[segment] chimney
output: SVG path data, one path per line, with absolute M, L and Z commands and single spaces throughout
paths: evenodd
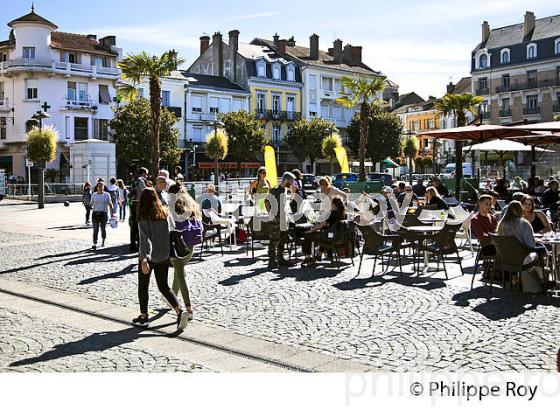
M 489 39 L 490 33 L 490 27 L 487 21 L 484 21 L 482 24 L 482 43 L 484 43 Z
M 287 45 L 291 47 L 295 47 L 296 43 L 294 36 L 291 36 L 288 40 Z
M 344 47 L 342 54 L 342 59 L 346 64 L 351 65 L 353 60 L 353 56 L 352 47 L 350 44 L 346 44 Z
M 334 61 L 338 64 L 342 64 L 343 52 L 342 46 L 343 46 L 342 40 L 338 39 L 336 39 L 333 43 L 333 53 Z
M 319 36 L 315 33 L 310 36 L 310 59 L 314 60 L 318 60 L 319 58 Z
M 116 36 L 107 36 L 100 39 L 99 42 L 101 45 L 107 48 L 109 48 L 113 46 L 116 46 Z
M 353 63 L 356 64 L 361 64 L 362 62 L 362 46 L 353 46 L 351 49 L 352 53 Z
M 223 77 L 223 47 L 222 36 L 220 32 L 215 32 L 212 38 L 213 56 L 213 64 L 212 75 Z
M 535 16 L 534 12 L 528 11 L 526 11 L 524 18 L 524 36 L 526 37 L 534 30 L 535 26 Z
M 329 54 L 330 56 L 334 56 L 334 50 L 331 46 L 329 49 L 328 47 L 327 54 Z
M 449 94 L 454 93 L 455 89 L 455 85 L 450 81 L 451 82 L 447 85 L 446 90 L 447 94 Z
M 207 48 L 208 50 L 210 43 L 210 37 L 206 35 L 204 35 L 200 37 L 200 55 L 202 55 Z
M 238 41 L 240 32 L 237 30 L 232 30 L 228 33 L 229 35 L 229 44 L 231 55 L 230 54 L 231 64 L 231 79 L 233 82 L 237 82 L 237 61 Z
M 434 100 L 437 98 L 434 96 L 429 95 L 428 98 L 428 100 Z
M 88 34 L 87 37 L 92 40 L 97 40 L 97 35 L 93 34 Z
M 278 40 L 277 47 L 278 51 L 280 54 L 284 54 L 286 53 L 286 49 L 288 42 L 288 40 L 284 39 L 280 39 L 282 40 Z
M 273 37 L 273 42 L 274 46 L 278 46 L 279 38 L 279 36 L 276 32 L 275 35 Z

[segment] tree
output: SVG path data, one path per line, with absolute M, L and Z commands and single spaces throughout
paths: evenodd
M 434 163 L 433 158 L 431 155 L 427 155 L 422 157 L 422 169 L 424 174 L 426 172 L 424 171 L 428 168 L 432 168 Z
M 113 139 L 116 145 L 117 157 L 129 164 L 138 161 L 141 165 L 150 163 L 152 152 L 151 148 L 152 138 L 146 130 L 150 129 L 151 119 L 150 103 L 144 98 L 137 98 L 128 104 L 115 107 L 114 117 L 110 122 L 110 126 L 115 132 Z M 180 160 L 181 151 L 178 146 L 179 131 L 174 127 L 177 120 L 174 114 L 167 110 L 163 110 L 160 119 L 159 155 L 162 161 L 170 165 L 176 164 Z
M 214 182 L 217 189 L 219 189 L 219 161 L 223 160 L 227 156 L 228 152 L 229 145 L 228 140 L 228 136 L 223 129 L 216 129 L 215 131 L 211 131 L 207 136 L 207 141 L 205 151 L 206 156 L 214 160 L 215 164 L 214 178 Z
M 241 163 L 245 160 L 251 160 L 256 161 L 255 153 L 262 151 L 264 147 L 268 142 L 261 121 L 254 116 L 245 111 L 240 111 L 221 114 L 220 119 L 224 124 L 224 129 L 228 137 L 228 153 L 231 157 L 238 165 L 238 171 Z
M 481 96 L 474 96 L 470 93 L 456 94 L 451 93 L 442 97 L 442 100 L 436 103 L 436 108 L 445 115 L 452 115 L 455 117 L 458 128 L 459 127 L 467 125 L 466 113 L 469 112 L 476 114 L 476 107 L 485 100 Z M 456 180 L 455 189 L 455 197 L 460 200 L 461 184 L 461 180 L 463 175 L 462 168 L 462 163 L 463 159 L 462 152 L 462 141 L 457 140 L 455 144 L 455 157 L 456 161 L 455 176 Z
M 409 174 L 409 181 L 412 185 L 412 161 L 416 156 L 419 150 L 418 141 L 416 137 L 410 134 L 403 142 L 402 150 L 404 155 L 408 160 Z
M 151 145 L 152 149 L 151 158 L 151 166 L 153 175 L 157 175 L 159 170 L 160 156 L 160 138 L 162 107 L 161 82 L 161 78 L 170 75 L 171 71 L 176 70 L 180 64 L 184 63 L 184 59 L 178 59 L 176 51 L 167 51 L 160 57 L 143 52 L 135 55 L 131 53 L 121 61 L 118 66 L 122 71 L 122 77 L 125 82 L 129 80 L 132 84 L 122 90 L 121 94 L 125 96 L 128 100 L 132 100 L 137 94 L 136 86 L 147 79 L 149 84 L 151 122 L 150 127 L 151 133 Z
M 44 208 L 44 170 L 47 163 L 53 161 L 56 156 L 56 145 L 59 133 L 54 127 L 48 126 L 43 126 L 42 128 L 34 127 L 28 132 L 26 137 L 27 149 L 27 158 L 37 164 L 39 169 L 38 198 L 38 208 L 40 209 Z
M 370 110 L 368 121 L 368 135 L 366 149 L 366 155 L 374 163 L 380 162 L 388 157 L 395 158 L 399 157 L 401 153 L 403 124 L 401 120 L 397 115 L 379 110 Z M 347 129 L 349 140 L 349 146 L 353 151 L 357 151 L 360 143 L 360 113 L 356 113 L 352 119 Z
M 342 141 L 340 136 L 337 132 L 324 138 L 322 142 L 322 154 L 323 158 L 329 159 L 331 164 L 331 174 L 334 174 L 334 169 L 333 164 L 335 158 L 336 160 L 336 155 L 335 148 L 339 148 L 342 147 Z
M 424 173 L 423 158 L 424 157 L 418 156 L 415 158 L 414 159 L 414 169 L 416 173 L 420 173 L 422 174 Z
M 288 133 L 286 138 L 286 142 L 293 152 L 296 157 L 302 162 L 309 158 L 312 167 L 317 159 L 322 157 L 322 143 L 325 135 L 333 133 L 337 130 L 333 123 L 320 118 L 314 118 L 310 120 L 304 119 L 298 120 L 290 124 Z
M 364 79 L 356 75 L 353 77 L 347 77 L 345 76 L 341 78 L 341 83 L 345 90 L 340 93 L 343 96 L 336 99 L 338 103 L 346 107 L 350 107 L 360 106 L 360 135 L 358 151 L 359 167 L 359 178 L 360 182 L 364 182 L 366 177 L 365 166 L 365 157 L 368 134 L 368 121 L 367 123 L 368 114 L 372 102 L 378 99 L 378 95 L 382 92 L 385 86 L 386 77 L 380 77 L 370 80 Z

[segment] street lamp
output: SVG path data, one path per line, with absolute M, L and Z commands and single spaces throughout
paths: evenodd
M 189 181 L 189 158 L 190 154 L 194 152 L 193 147 L 193 143 L 192 139 L 189 139 L 187 143 L 187 149 L 185 152 L 185 170 L 184 175 L 185 181 Z
M 40 110 L 38 111 L 30 118 L 37 121 L 39 125 L 39 129 L 42 129 L 42 120 L 50 118 L 50 115 L 47 113 Z

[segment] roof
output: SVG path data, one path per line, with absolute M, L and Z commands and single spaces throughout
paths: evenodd
M 55 24 L 44 18 L 38 15 L 34 12 L 34 8 L 31 9 L 33 10 L 29 13 L 8 23 L 9 27 L 13 28 L 14 23 L 35 23 L 47 25 L 55 30 L 58 28 Z
M 119 54 L 116 52 L 112 51 L 110 47 L 105 47 L 97 40 L 92 39 L 84 35 L 55 31 L 51 32 L 51 46 L 60 49 L 81 51 L 96 54 L 104 54 L 114 56 Z
M 471 92 L 472 77 L 463 77 L 455 84 L 454 89 L 454 93 L 458 94 L 462 94 L 467 92 Z
M 323 68 L 338 69 L 349 71 L 358 74 L 381 75 L 381 73 L 372 69 L 363 63 L 361 63 L 354 65 L 349 65 L 345 63 L 338 63 L 334 61 L 334 56 L 331 56 L 327 51 L 319 50 L 319 60 L 312 60 L 310 57 L 310 49 L 307 47 L 286 45 L 286 54 L 297 59 L 301 62 L 307 65 Z M 274 48 L 274 42 L 271 40 L 257 38 L 252 41 L 259 43 L 262 43 Z
M 411 92 L 400 95 L 398 100 L 395 104 L 393 108 L 394 108 L 392 112 L 395 113 L 399 108 L 416 104 L 423 103 L 424 99 L 414 92 Z
M 249 93 L 249 91 L 238 85 L 230 81 L 228 78 L 224 77 L 214 76 L 201 74 L 185 71 L 181 73 L 185 78 L 189 78 L 189 88 L 198 88 L 217 89 L 231 91 L 241 93 Z
M 397 107 L 391 112 L 394 114 L 415 113 L 420 112 L 434 110 L 435 104 L 440 99 L 436 98 L 432 98 L 425 101 L 421 101 L 423 102 L 409 104 Z M 410 111 L 408 110 L 415 107 L 415 111 Z M 413 94 L 418 97 L 415 93 L 410 93 L 403 96 Z
M 268 46 L 256 45 L 253 44 L 239 43 L 238 48 L 238 53 L 247 59 L 254 60 L 260 59 L 264 59 L 268 62 L 275 62 L 277 61 L 286 64 L 289 62 Z
M 490 35 L 487 41 L 478 45 L 475 50 L 485 48 L 489 49 L 500 48 L 522 43 L 540 40 L 548 38 L 560 36 L 560 15 L 556 15 L 535 20 L 535 29 L 525 39 L 524 34 L 524 24 L 520 23 L 508 26 L 498 28 L 490 30 Z

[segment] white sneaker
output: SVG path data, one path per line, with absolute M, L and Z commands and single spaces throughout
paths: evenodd
M 185 329 L 188 323 L 188 315 L 186 311 L 182 311 L 180 315 L 178 316 L 177 321 L 177 330 L 181 330 Z

